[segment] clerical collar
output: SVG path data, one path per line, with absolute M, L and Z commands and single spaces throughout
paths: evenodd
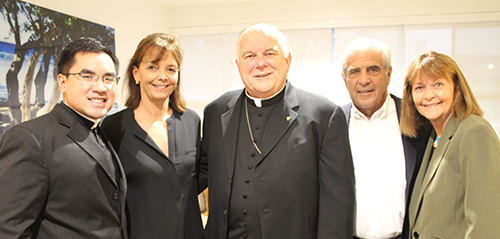
M 92 119 L 82 114 L 74 109 L 70 106 L 64 101 L 62 102 L 67 106 L 73 111 L 84 119 L 88 121 L 90 121 L 89 124 L 86 122 L 83 123 L 90 129 L 94 129 L 99 123 L 101 119 L 95 120 L 96 119 Z
M 264 107 L 272 105 L 276 103 L 283 97 L 286 84 L 278 91 L 278 92 L 271 96 L 267 98 L 256 98 L 249 95 L 246 89 L 245 88 L 245 93 L 248 99 L 250 99 L 249 103 L 250 102 L 251 102 L 257 107 Z

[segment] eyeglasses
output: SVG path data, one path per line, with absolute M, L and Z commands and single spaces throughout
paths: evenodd
M 82 83 L 86 85 L 94 85 L 99 79 L 100 78 L 102 79 L 103 83 L 106 87 L 112 87 L 117 83 L 120 78 L 119 76 L 111 75 L 105 75 L 100 77 L 100 76 L 94 73 L 91 73 L 82 72 L 78 73 L 61 73 L 67 76 L 71 75 L 75 75 L 77 79 L 81 80 Z

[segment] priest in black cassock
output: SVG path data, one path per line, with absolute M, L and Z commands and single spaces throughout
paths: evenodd
M 353 228 L 354 192 L 354 181 L 353 166 L 345 118 L 341 108 L 325 98 L 293 87 L 287 79 L 291 58 L 285 37 L 276 27 L 260 22 L 245 29 L 238 36 L 236 64 L 246 89 L 226 93 L 205 107 L 204 115 L 201 170 L 200 182 L 202 187 L 209 186 L 209 215 L 204 238 L 213 239 L 255 238 L 259 239 L 352 238 Z

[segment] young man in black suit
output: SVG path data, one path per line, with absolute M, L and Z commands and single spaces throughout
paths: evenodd
M 118 79 L 118 60 L 112 52 L 95 39 L 83 38 L 69 43 L 62 52 L 58 64 L 58 84 L 63 96 L 63 102 L 57 104 L 51 112 L 43 116 L 12 127 L 3 136 L 0 141 L 0 239 L 17 238 L 58 238 L 119 239 L 126 238 L 126 222 L 124 214 L 126 183 L 121 165 L 115 153 L 106 139 L 101 133 L 98 126 L 99 121 L 112 107 L 115 101 L 115 92 Z

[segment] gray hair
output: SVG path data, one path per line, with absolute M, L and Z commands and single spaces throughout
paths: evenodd
M 349 44 L 345 50 L 342 59 L 342 71 L 345 77 L 347 76 L 347 66 L 348 68 L 347 62 L 354 54 L 367 52 L 370 51 L 375 52 L 381 54 L 382 58 L 382 63 L 385 68 L 387 73 L 391 67 L 391 52 L 388 47 L 383 41 L 376 39 L 372 39 L 358 38 Z
M 277 41 L 285 56 L 286 57 L 290 52 L 290 51 L 287 44 L 287 40 L 284 34 L 280 31 L 274 26 L 266 23 L 258 23 L 249 26 L 241 31 L 238 37 L 236 44 L 237 50 L 239 45 L 241 38 L 245 33 L 253 31 L 260 31 L 264 33 L 265 35 L 270 36 L 276 40 Z

